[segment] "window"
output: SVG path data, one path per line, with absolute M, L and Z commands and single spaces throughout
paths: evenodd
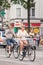
M 16 15 L 17 19 L 19 17 L 21 17 L 21 8 L 16 8 Z
M 32 16 L 35 16 L 35 8 L 32 8 Z
M 33 17 L 35 16 L 35 7 L 31 7 L 30 10 L 30 16 Z

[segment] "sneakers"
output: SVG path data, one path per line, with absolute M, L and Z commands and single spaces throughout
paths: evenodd
M 8 53 L 11 54 L 11 52 Z
M 11 56 L 11 52 L 9 52 L 9 58 Z
M 19 56 L 19 60 L 22 61 L 23 59 L 23 52 L 21 51 Z
M 22 52 L 21 50 L 20 55 L 23 55 L 23 51 Z

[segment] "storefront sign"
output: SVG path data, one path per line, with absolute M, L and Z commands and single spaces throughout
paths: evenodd
M 20 22 L 16 22 L 15 24 L 14 22 L 14 27 L 20 27 L 21 25 L 21 23 Z
M 30 26 L 38 27 L 42 24 L 39 23 L 30 23 Z M 28 27 L 28 23 L 24 23 L 25 27 Z
M 42 24 L 38 23 L 31 23 L 32 26 L 36 26 L 38 27 Z
M 37 29 L 36 27 L 34 30 L 34 33 L 38 33 L 39 31 L 38 27 Z
M 24 23 L 25 27 L 28 27 L 28 23 Z
M 38 27 L 42 24 L 39 23 L 30 23 L 30 26 Z M 18 22 L 13 25 L 16 27 L 20 27 L 21 25 L 21 23 L 19 22 Z M 27 23 L 23 23 L 25 26 L 26 27 L 28 27 L 28 21 Z

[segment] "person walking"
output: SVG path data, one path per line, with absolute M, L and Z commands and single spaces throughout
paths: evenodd
M 36 35 L 36 40 L 38 48 L 39 46 L 40 40 L 40 36 L 38 32 Z

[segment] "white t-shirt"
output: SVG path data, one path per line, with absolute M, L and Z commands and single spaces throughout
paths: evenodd
M 23 38 L 21 39 L 25 39 L 26 36 L 29 36 L 27 32 L 24 30 L 25 31 L 19 30 L 18 31 L 17 36 L 19 36 Z
M 14 33 L 13 30 L 8 30 L 10 29 L 6 30 L 5 35 L 7 35 L 7 38 L 10 39 L 12 38 Z
M 36 40 L 39 40 L 40 39 L 40 35 L 38 33 L 36 36 Z

